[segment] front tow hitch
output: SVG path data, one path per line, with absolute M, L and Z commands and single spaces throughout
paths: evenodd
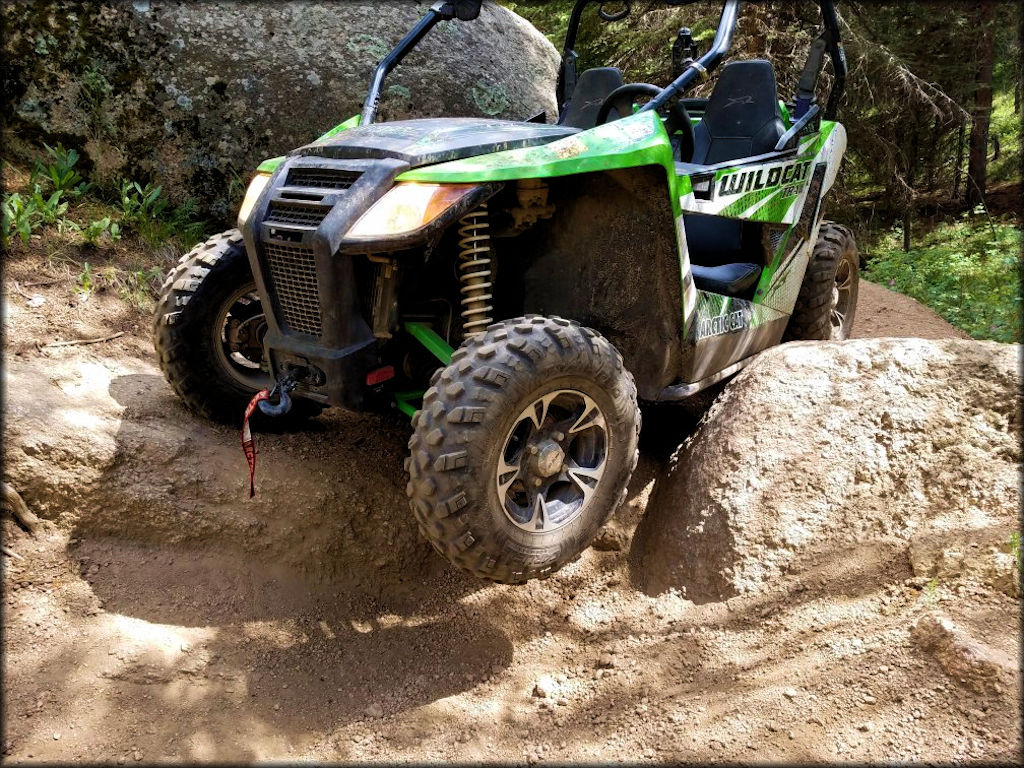
M 290 393 L 296 388 L 298 381 L 293 368 L 278 380 L 274 388 L 268 393 L 266 397 L 258 400 L 258 405 L 260 412 L 269 417 L 277 417 L 285 415 L 291 410 L 292 404 Z M 273 405 L 271 401 L 276 393 L 279 402 Z
M 253 397 L 244 413 L 242 431 L 242 446 L 249 468 L 250 489 L 249 498 L 255 497 L 255 473 L 257 452 L 255 439 L 250 428 L 249 421 L 257 407 L 267 417 L 277 417 L 285 415 L 291 410 L 292 404 L 290 393 L 296 388 L 301 374 L 305 374 L 305 369 L 291 368 L 280 377 L 272 390 L 262 390 Z M 271 402 L 276 393 L 278 401 L 275 405 Z

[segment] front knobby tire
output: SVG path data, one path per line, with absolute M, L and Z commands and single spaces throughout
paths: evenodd
M 242 237 L 238 230 L 231 230 L 213 236 L 184 255 L 163 284 L 154 319 L 153 339 L 161 370 L 174 391 L 192 412 L 219 423 L 240 424 L 245 408 L 255 393 L 272 385 L 271 377 L 262 367 L 262 340 L 266 327 L 261 304 Z M 259 428 L 279 428 L 317 414 L 323 409 L 317 403 L 295 399 L 291 413 L 274 420 L 255 413 L 254 420 Z
M 486 332 L 467 340 L 454 354 L 449 365 L 436 373 L 415 418 L 407 467 L 410 478 L 407 490 L 420 531 L 439 553 L 461 569 L 488 580 L 513 584 L 547 576 L 578 557 L 624 499 L 637 460 L 640 416 L 635 385 L 617 350 L 597 332 L 565 319 L 528 316 L 491 325 Z
M 806 340 L 844 340 L 850 337 L 854 321 L 859 287 L 859 257 L 855 238 L 847 227 L 830 222 L 823 222 L 791 317 L 783 341 Z

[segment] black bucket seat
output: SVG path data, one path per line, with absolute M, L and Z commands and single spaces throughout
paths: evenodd
M 708 165 L 770 153 L 786 130 L 779 107 L 776 78 L 771 64 L 764 60 L 733 61 L 724 67 L 709 99 L 703 116 L 694 129 L 694 164 Z M 683 218 L 695 285 L 700 289 L 736 297 L 750 297 L 760 277 L 764 260 L 760 224 L 689 213 Z
M 575 89 L 569 102 L 559 119 L 558 124 L 587 130 L 595 127 L 597 115 L 604 100 L 615 90 L 624 84 L 621 70 L 615 67 L 600 67 L 586 70 L 579 75 Z M 621 117 L 613 110 L 614 119 Z

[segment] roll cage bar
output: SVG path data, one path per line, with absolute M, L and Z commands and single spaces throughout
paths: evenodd
M 834 0 L 817 0 L 825 26 L 814 42 L 800 80 L 795 100 L 794 118 L 804 118 L 811 108 L 816 84 L 824 63 L 824 53 L 829 52 L 835 76 L 823 115 L 826 120 L 834 120 L 845 88 L 847 67 Z M 361 125 L 367 125 L 375 121 L 384 80 L 419 43 L 438 22 L 445 20 L 473 21 L 479 16 L 483 0 L 438 0 L 417 24 L 376 67 L 361 115 Z M 740 0 L 725 0 L 714 40 L 708 52 L 699 58 L 689 62 L 684 71 L 657 96 L 642 107 L 642 111 L 659 109 L 683 94 L 697 79 L 706 80 L 728 52 L 737 23 Z M 632 0 L 621 0 L 622 9 L 617 12 L 605 11 L 611 0 L 577 0 L 570 17 L 565 40 L 557 86 L 557 102 L 562 113 L 571 98 L 577 82 L 576 62 L 578 58 L 575 47 L 583 12 L 590 5 L 597 5 L 599 17 L 606 22 L 622 20 L 632 12 Z M 661 0 L 668 6 L 675 7 L 692 4 L 698 0 Z
M 803 117 L 810 107 L 816 84 L 824 63 L 824 52 L 829 52 L 835 76 L 823 115 L 825 119 L 834 120 L 838 112 L 839 102 L 845 90 L 847 67 L 834 0 L 817 0 L 825 27 L 813 44 L 801 78 L 796 99 L 795 118 Z M 643 106 L 642 111 L 659 109 L 682 95 L 697 79 L 706 80 L 711 72 L 719 65 L 729 50 L 738 19 L 740 0 L 725 0 L 714 40 L 708 52 L 689 64 L 683 73 L 665 88 L 662 93 Z M 571 98 L 577 82 L 576 62 L 578 58 L 575 47 L 583 14 L 588 6 L 597 4 L 599 17 L 606 22 L 623 20 L 632 12 L 632 2 L 627 0 L 617 3 L 625 7 L 617 12 L 606 11 L 605 6 L 613 4 L 607 0 L 577 0 L 570 17 L 564 45 L 557 89 L 557 97 L 560 110 L 564 110 Z M 666 6 L 675 7 L 692 4 L 698 0 L 663 0 Z

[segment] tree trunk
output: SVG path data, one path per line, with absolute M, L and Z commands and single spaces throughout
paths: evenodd
M 1017 75 L 1014 86 L 1014 110 L 1015 114 L 1020 112 L 1021 106 L 1021 98 L 1022 80 L 1024 80 L 1024 54 L 1018 46 L 1017 57 L 1018 57 L 1017 66 Z M 1024 24 L 1021 24 L 1021 30 L 1024 31 Z
M 960 186 L 962 177 L 964 156 L 964 142 L 966 130 L 966 119 L 961 119 L 958 133 L 957 144 L 957 155 L 955 168 L 954 172 L 953 187 L 951 199 L 955 200 L 959 199 L 960 193 Z
M 975 94 L 968 166 L 967 203 L 971 208 L 984 203 L 987 172 L 988 141 L 993 99 L 993 69 L 994 47 L 993 21 L 995 10 L 995 0 L 983 0 L 977 5 L 978 51 Z

